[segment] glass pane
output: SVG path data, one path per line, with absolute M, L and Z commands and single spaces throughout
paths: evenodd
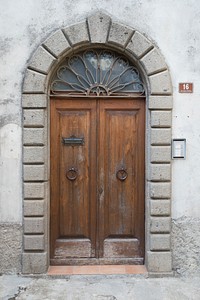
M 51 87 L 51 93 L 56 94 L 63 92 L 70 93 L 70 95 L 74 95 L 82 93 L 84 95 L 108 96 L 113 95 L 128 95 L 131 93 L 144 94 L 144 88 L 140 77 L 138 71 L 127 59 L 122 56 L 120 56 L 114 52 L 107 50 L 89 50 L 72 56 L 65 61 L 65 63 L 59 67 L 56 74 L 53 79 Z

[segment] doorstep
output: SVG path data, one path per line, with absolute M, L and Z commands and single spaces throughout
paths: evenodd
M 138 274 L 147 275 L 148 273 L 146 267 L 143 265 L 90 265 L 86 266 L 50 266 L 48 270 L 47 275 L 123 275 Z

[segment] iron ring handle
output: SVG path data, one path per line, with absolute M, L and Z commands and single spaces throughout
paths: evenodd
M 123 169 L 118 170 L 116 174 L 117 179 L 119 179 L 121 181 L 125 181 L 128 176 L 128 174 L 126 170 L 122 168 Z
M 77 175 L 77 170 L 76 169 L 72 167 L 73 168 L 68 169 L 66 172 L 66 176 L 68 180 L 72 181 L 76 180 L 78 173 Z

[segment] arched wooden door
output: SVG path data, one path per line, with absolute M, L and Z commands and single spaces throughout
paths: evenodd
M 94 90 L 92 90 L 92 97 L 77 97 L 70 98 L 62 95 L 52 96 L 50 101 L 51 105 L 51 221 L 51 264 L 120 264 L 129 263 L 142 264 L 144 257 L 144 177 L 145 105 L 144 97 L 132 98 L 94 96 Z

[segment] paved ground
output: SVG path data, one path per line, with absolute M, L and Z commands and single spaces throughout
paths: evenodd
M 67 276 L 63 278 L 47 277 L 22 277 L 14 275 L 4 275 L 0 277 L 0 300 L 28 300 L 60 300 L 64 299 L 69 300 L 147 300 L 187 300 L 200 300 L 200 277 L 191 278 L 164 278 L 160 279 L 154 278 L 145 278 L 141 276 L 128 276 L 120 275 L 104 276 L 100 275 L 96 276 Z

